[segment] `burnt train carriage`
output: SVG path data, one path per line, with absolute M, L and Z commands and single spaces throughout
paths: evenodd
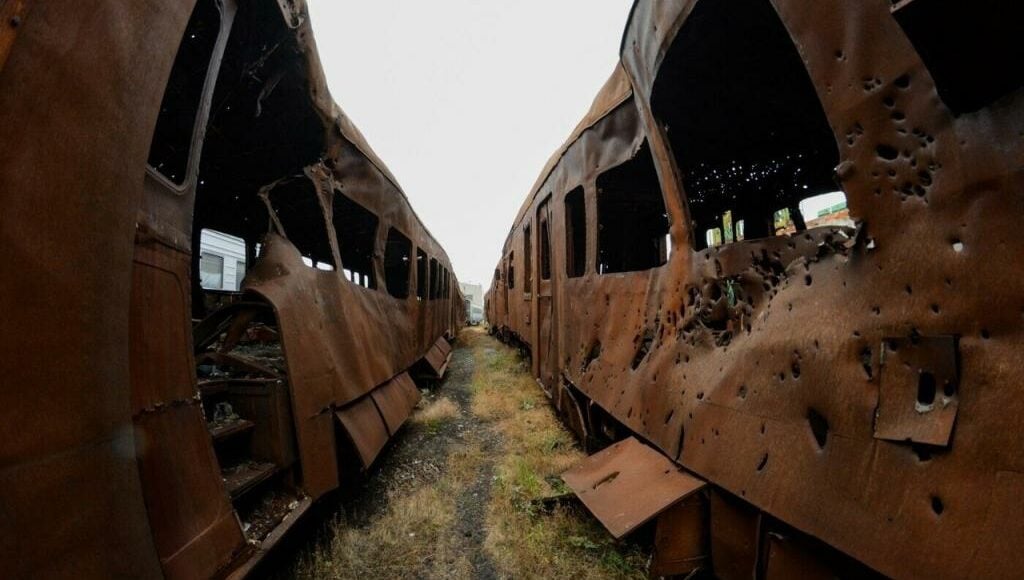
M 411 209 L 395 180 L 328 93 L 303 2 L 212 0 L 157 2 L 110 0 L 89 3 L 0 1 L 0 207 L 0 235 L 8 252 L 0 295 L 3 312 L 0 471 L 0 563 L 9 577 L 205 577 L 244 574 L 316 499 L 345 482 L 339 474 L 368 466 L 420 397 L 409 374 L 440 375 L 449 355 L 448 341 L 462 321 L 462 304 L 448 258 Z M 245 239 L 249 270 L 241 293 L 212 295 L 199 286 L 199 234 L 205 227 Z
M 1019 497 L 1024 485 L 1020 392 L 1024 282 L 1020 275 L 1024 244 L 1016 233 L 1024 210 L 1024 114 L 1018 4 L 990 2 L 975 6 L 943 1 L 688 0 L 636 2 L 622 44 L 622 66 L 598 97 L 590 114 L 551 161 L 514 222 L 487 298 L 488 318 L 496 332 L 524 343 L 533 356 L 533 371 L 578 435 L 599 446 L 634 434 L 659 450 L 666 461 L 707 482 L 690 522 L 656 538 L 679 556 L 674 573 L 702 566 L 725 578 L 884 575 L 899 577 L 1012 577 L 1024 570 L 1019 541 L 1024 535 Z M 621 490 L 602 499 L 628 512 L 650 491 L 609 482 L 652 460 L 633 450 L 627 467 L 593 484 Z M 598 464 L 637 447 L 621 444 L 593 457 Z

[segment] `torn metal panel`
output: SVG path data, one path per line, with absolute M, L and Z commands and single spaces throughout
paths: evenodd
M 959 375 L 956 337 L 934 337 L 890 338 L 883 341 L 880 347 L 881 355 L 879 393 L 879 404 L 875 426 L 875 437 L 879 439 L 920 443 L 944 447 L 950 445 L 959 405 Z
M 373 391 L 371 395 L 385 421 L 389 433 L 393 436 L 410 416 L 421 398 L 421 394 L 408 373 L 403 373 Z
M 705 483 L 683 472 L 668 459 L 631 436 L 589 457 L 562 475 L 564 481 L 616 539 L 621 538 L 652 519 L 677 502 L 704 487 Z
M 445 338 L 441 337 L 433 344 L 423 359 L 429 366 L 434 378 L 443 378 L 451 359 L 451 346 Z
M 335 412 L 335 416 L 338 420 L 357 451 L 364 469 L 368 469 L 387 442 L 390 436 L 385 422 L 372 397 L 367 396 L 346 407 Z

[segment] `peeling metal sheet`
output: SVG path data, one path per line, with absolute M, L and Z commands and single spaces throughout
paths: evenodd
M 441 336 L 432 346 L 425 356 L 424 359 L 430 367 L 436 378 L 442 378 L 446 372 L 451 356 L 451 346 L 445 338 Z
M 882 355 L 879 394 L 879 405 L 875 426 L 875 437 L 884 440 L 913 442 L 945 447 L 950 444 L 959 405 L 959 374 L 957 362 L 958 355 L 955 337 L 888 338 L 881 345 Z
M 631 436 L 589 457 L 562 475 L 564 481 L 616 539 L 621 538 L 652 519 L 677 502 L 704 487 L 706 483 L 683 472 L 668 459 Z
M 403 373 L 373 391 L 371 395 L 385 421 L 388 430 L 392 436 L 397 433 L 401 426 L 409 417 L 421 398 L 421 394 L 408 373 Z
M 364 469 L 369 468 L 392 436 L 394 436 L 411 414 L 421 397 L 420 393 L 408 373 L 402 373 L 352 404 L 335 412 L 336 417 L 356 449 Z
M 387 427 L 372 397 L 367 396 L 347 407 L 335 412 L 335 416 L 341 424 L 357 451 L 364 469 L 369 467 L 386 444 L 389 438 Z

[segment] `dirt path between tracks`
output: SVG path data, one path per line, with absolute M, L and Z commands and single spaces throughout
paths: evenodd
M 571 504 L 545 509 L 536 500 L 566 491 L 557 475 L 584 457 L 569 433 L 561 426 L 519 355 L 475 327 L 461 333 L 445 382 L 425 396 L 419 408 L 359 490 L 341 501 L 334 517 L 311 546 L 302 551 L 286 575 L 301 578 L 457 578 L 531 578 L 561 576 L 584 578 L 642 578 L 647 556 L 637 546 L 616 544 L 582 508 Z

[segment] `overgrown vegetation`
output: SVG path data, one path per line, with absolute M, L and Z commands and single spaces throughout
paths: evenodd
M 447 397 L 443 397 L 434 401 L 418 412 L 412 418 L 413 422 L 422 425 L 432 432 L 436 432 L 443 424 L 456 418 L 459 414 L 459 406 Z
M 572 504 L 557 505 L 548 512 L 541 507 L 541 498 L 565 494 L 569 491 L 558 476 L 584 457 L 571 435 L 558 420 L 523 360 L 515 352 L 474 328 L 463 333 L 462 338 L 472 350 L 477 363 L 473 379 L 473 413 L 491 422 L 503 440 L 503 453 L 497 459 L 494 484 L 487 520 L 488 534 L 486 548 L 502 574 L 509 577 L 645 578 L 647 556 L 631 545 L 616 543 L 583 508 Z
M 393 488 L 379 514 L 359 526 L 339 516 L 319 545 L 301 557 L 294 574 L 301 578 L 480 578 L 479 561 L 486 560 L 491 573 L 502 578 L 644 578 L 647 557 L 638 547 L 616 543 L 584 509 L 572 502 L 545 504 L 542 499 L 569 493 L 558 475 L 583 458 L 571 435 L 560 423 L 519 355 L 474 327 L 461 333 L 459 347 L 470 350 L 473 372 L 451 377 L 441 388 L 444 395 L 418 410 L 407 428 L 424 436 L 416 444 L 443 447 L 441 475 Z M 466 502 L 477 502 L 476 516 L 467 519 Z M 467 525 L 479 542 L 467 541 Z M 410 455 L 419 458 L 423 448 Z

